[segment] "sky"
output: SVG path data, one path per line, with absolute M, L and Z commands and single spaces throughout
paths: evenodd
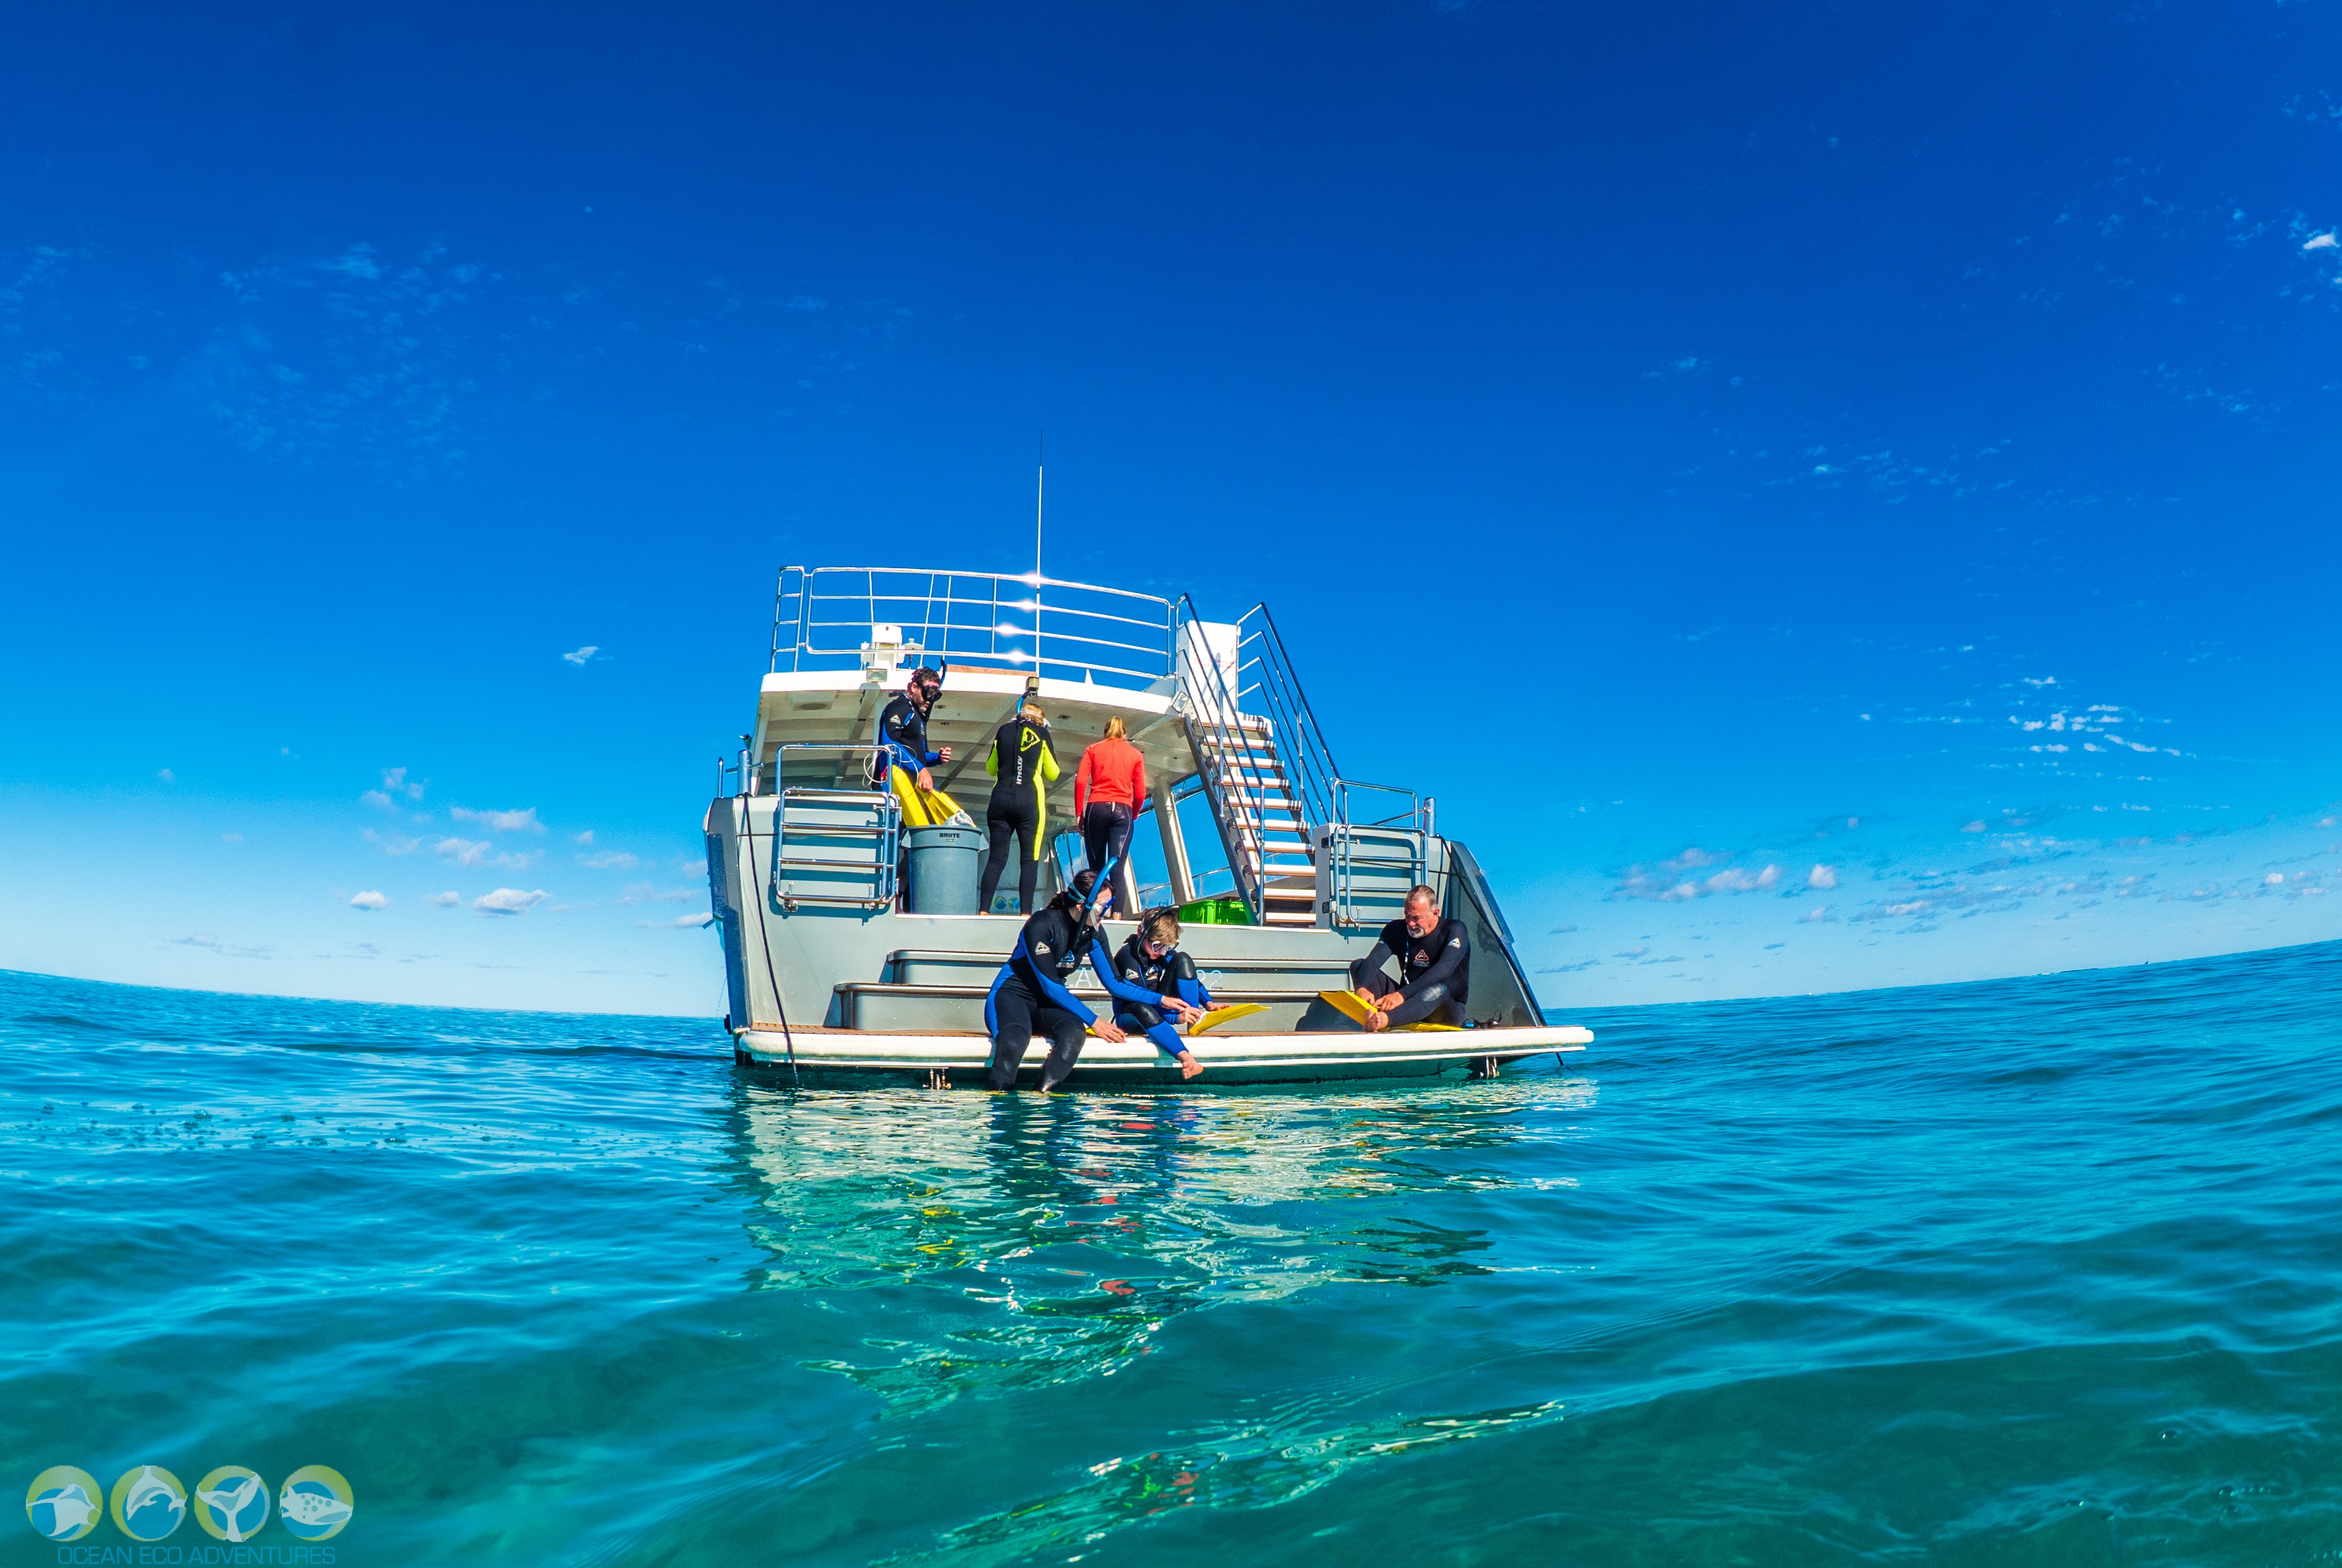
M 1492 1 L 959 8 L 871 5 L 15 7 L 0 42 L 0 967 L 197 988 L 487 1006 L 710 1014 L 724 1005 L 699 833 L 718 754 L 750 724 L 783 563 L 1027 569 L 1036 438 L 1047 431 L 1050 574 L 1193 597 L 1208 616 L 1269 603 L 1344 773 L 1423 790 L 1489 872 L 1547 1007 L 1844 989 L 2161 960 L 2342 936 L 2342 749 L 2331 720 L 2342 470 L 2342 15 L 2331 4 L 1597 7 Z

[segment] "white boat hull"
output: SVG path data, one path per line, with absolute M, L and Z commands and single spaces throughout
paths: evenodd
M 1176 1064 L 1136 1034 L 1118 1044 L 1090 1037 L 1066 1086 L 1069 1088 L 1209 1088 L 1239 1084 L 1298 1084 L 1367 1079 L 1493 1076 L 1504 1064 L 1542 1055 L 1582 1052 L 1593 1036 L 1582 1027 L 1545 1025 L 1436 1031 L 1208 1034 L 1187 1040 L 1206 1071 L 1193 1080 L 1182 1080 Z M 860 1031 L 830 1028 L 768 1029 L 759 1027 L 736 1033 L 736 1058 L 743 1067 L 775 1068 L 808 1085 L 869 1086 L 892 1081 L 978 1085 L 986 1082 L 992 1045 L 982 1034 Z M 1037 1036 L 1026 1051 L 1019 1083 L 1036 1084 L 1050 1046 Z

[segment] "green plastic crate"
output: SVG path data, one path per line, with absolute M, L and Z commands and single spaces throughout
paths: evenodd
M 1183 924 L 1229 925 L 1248 925 L 1253 923 L 1245 902 L 1239 897 L 1224 895 L 1194 901 L 1179 907 L 1178 915 Z

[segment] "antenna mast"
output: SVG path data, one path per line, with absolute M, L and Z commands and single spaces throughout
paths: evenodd
M 1038 433 L 1036 440 L 1036 559 L 1033 580 L 1034 585 L 1033 614 L 1034 624 L 1034 674 L 1037 679 L 1041 666 L 1040 619 L 1041 606 L 1043 518 L 1046 442 L 1046 428 Z

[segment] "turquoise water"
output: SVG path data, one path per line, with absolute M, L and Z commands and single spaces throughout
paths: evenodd
M 217 996 L 0 974 L 0 1449 L 20 1473 L 165 1464 L 188 1486 L 215 1466 L 335 1466 L 355 1493 L 338 1563 L 1395 1563 L 2257 1564 L 2342 1561 L 2342 944 L 2214 961 L 1956 987 L 1594 1014 L 1594 1050 L 1492 1083 L 1356 1093 L 1038 1098 L 959 1092 L 797 1093 L 741 1077 L 710 1023 L 426 1010 Z M 0 1529 L 0 1563 L 58 1559 L 21 1523 Z M 127 1545 L 109 1522 L 83 1544 Z

